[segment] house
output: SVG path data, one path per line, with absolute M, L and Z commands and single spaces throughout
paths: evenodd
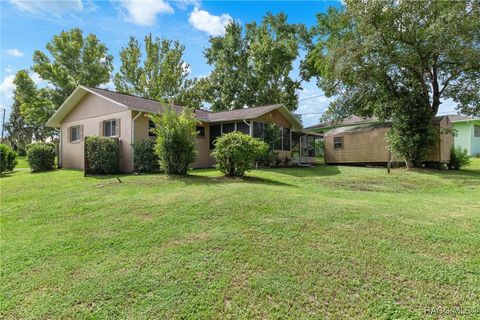
M 112 91 L 84 86 L 78 86 L 48 121 L 47 126 L 60 129 L 59 160 L 59 165 L 64 168 L 84 169 L 84 138 L 88 136 L 106 136 L 119 138 L 120 147 L 120 169 L 124 172 L 132 172 L 134 168 L 132 143 L 138 140 L 154 137 L 150 130 L 153 124 L 147 115 L 154 113 L 162 113 L 168 107 L 172 107 L 175 111 L 180 112 L 186 108 L 179 106 L 162 104 L 157 101 Z M 214 140 L 222 134 L 234 131 L 239 131 L 254 137 L 262 137 L 264 124 L 272 124 L 278 126 L 281 137 L 276 145 L 275 150 L 282 159 L 288 158 L 294 163 L 313 162 L 315 158 L 314 147 L 314 140 L 320 135 L 305 131 L 300 121 L 282 104 L 272 105 L 221 112 L 213 112 L 195 109 L 193 113 L 198 122 L 197 128 L 198 134 L 196 139 L 197 153 L 197 160 L 192 164 L 192 168 L 202 168 L 214 166 L 214 160 L 211 156 Z
M 325 163 L 336 164 L 340 163 L 345 164 L 384 164 L 390 161 L 401 161 L 401 159 L 396 159 L 390 154 L 385 136 L 391 126 L 391 122 L 383 122 L 375 118 L 362 118 L 354 116 L 338 123 L 326 122 L 307 128 L 307 130 L 324 133 L 325 157 Z M 452 125 L 447 115 L 434 118 L 434 125 L 438 128 L 440 139 L 425 158 L 426 161 L 442 162 L 447 163 L 450 159 L 450 151 L 453 144 L 453 136 L 451 132 Z
M 455 131 L 454 141 L 456 147 L 460 147 L 467 150 L 468 154 L 471 156 L 480 156 L 480 118 L 475 118 L 467 116 L 457 115 L 450 115 L 449 117 Z

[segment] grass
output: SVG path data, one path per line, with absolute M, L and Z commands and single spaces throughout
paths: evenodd
M 16 165 L 16 169 L 25 169 L 29 168 L 29 165 L 27 161 L 25 156 L 19 156 L 18 158 L 17 156 L 18 164 Z
M 115 318 L 152 319 L 211 318 L 215 319 L 334 318 L 422 319 L 439 317 L 426 312 L 432 307 L 459 308 L 472 312 L 470 318 L 478 317 L 480 290 L 480 159 L 474 159 L 472 166 L 460 172 L 393 169 L 389 176 L 384 169 L 330 166 L 252 171 L 245 179 L 226 179 L 214 170 L 195 170 L 187 177 L 170 178 L 164 175 L 121 176 L 122 184 L 112 177 L 84 178 L 81 172 L 65 170 L 34 174 L 24 170 L 10 174 L 1 179 L 1 252 L 0 319 L 50 318 L 105 319 Z

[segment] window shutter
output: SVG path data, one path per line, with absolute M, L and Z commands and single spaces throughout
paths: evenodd
M 116 133 L 115 135 L 119 137 L 120 137 L 121 132 L 120 130 L 121 126 L 120 122 L 120 118 L 117 118 L 116 121 Z
M 103 136 L 104 134 L 103 129 L 104 131 L 104 123 L 102 120 L 99 124 L 99 136 Z
M 67 131 L 66 134 L 66 141 L 68 144 L 71 140 L 70 139 L 71 130 L 71 127 L 68 127 L 66 131 Z
M 84 139 L 84 128 L 83 124 L 79 126 L 79 138 L 82 142 Z

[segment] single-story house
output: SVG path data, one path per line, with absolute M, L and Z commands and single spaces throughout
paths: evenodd
M 138 140 L 154 137 L 150 130 L 154 124 L 147 116 L 152 113 L 162 113 L 168 107 L 172 107 L 175 111 L 180 112 L 186 108 L 179 106 L 162 104 L 157 101 L 103 89 L 93 88 L 79 85 L 48 121 L 47 126 L 60 129 L 59 158 L 59 165 L 64 168 L 84 169 L 84 138 L 88 136 L 106 136 L 118 138 L 120 145 L 120 169 L 124 172 L 132 172 L 134 168 L 132 143 Z M 197 151 L 197 160 L 192 164 L 192 168 L 202 168 L 214 166 L 214 160 L 210 155 L 214 147 L 213 143 L 215 139 L 224 133 L 239 131 L 254 137 L 262 137 L 264 124 L 272 124 L 278 126 L 281 133 L 281 139 L 274 148 L 282 160 L 287 158 L 294 163 L 311 162 L 315 160 L 314 139 L 320 135 L 314 133 L 310 133 L 304 130 L 301 122 L 282 104 L 272 105 L 219 112 L 211 112 L 204 110 L 194 109 L 193 113 L 198 122 L 197 128 L 198 134 L 196 139 Z
M 334 164 L 384 164 L 390 161 L 401 161 L 390 154 L 385 136 L 391 126 L 391 122 L 384 122 L 374 118 L 362 118 L 354 116 L 338 123 L 326 122 L 313 126 L 307 128 L 307 130 L 324 133 L 325 157 L 325 163 Z M 447 163 L 450 159 L 450 151 L 453 144 L 452 126 L 448 116 L 442 116 L 434 118 L 434 125 L 438 128 L 440 136 L 439 140 L 424 160 Z
M 467 150 L 470 156 L 480 156 L 480 118 L 474 118 L 469 116 L 455 115 L 450 115 L 449 118 L 453 125 L 455 132 L 454 142 L 456 147 L 460 147 Z

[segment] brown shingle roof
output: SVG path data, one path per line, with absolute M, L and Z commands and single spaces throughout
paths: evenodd
M 249 119 L 253 119 L 282 106 L 281 104 L 276 104 L 272 105 L 262 106 L 256 107 L 239 109 L 227 111 L 217 112 L 212 112 L 207 114 L 207 120 L 211 122 L 218 122 L 238 120 Z
M 185 108 L 181 106 L 167 104 L 163 104 L 155 100 L 144 98 L 122 93 L 112 91 L 105 89 L 94 88 L 90 87 L 86 87 L 87 89 L 92 91 L 109 99 L 119 103 L 129 108 L 155 113 L 164 112 L 165 108 L 169 106 L 174 108 L 178 112 L 180 112 Z

